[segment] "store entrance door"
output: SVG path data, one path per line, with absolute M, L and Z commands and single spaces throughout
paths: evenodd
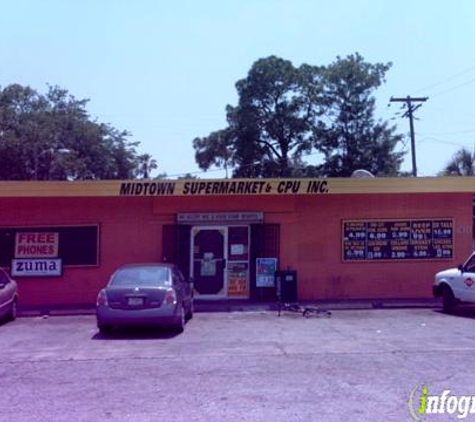
M 227 227 L 194 226 L 192 230 L 191 241 L 191 275 L 194 281 L 194 288 L 197 296 L 203 298 L 223 298 L 227 296 L 227 281 L 226 272 L 227 250 Z

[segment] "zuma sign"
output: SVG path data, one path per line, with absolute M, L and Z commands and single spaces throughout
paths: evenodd
M 14 259 L 12 261 L 12 275 L 16 277 L 26 276 L 33 277 L 62 276 L 62 260 L 58 259 L 59 245 L 59 232 L 16 232 L 15 239 Z
M 35 277 L 58 276 L 62 276 L 62 263 L 61 259 L 13 259 L 12 262 L 11 273 L 13 277 Z

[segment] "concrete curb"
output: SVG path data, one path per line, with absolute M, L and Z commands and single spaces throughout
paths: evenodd
M 434 308 L 441 307 L 441 300 L 431 299 L 410 299 L 404 300 L 393 299 L 389 300 L 360 300 L 338 301 L 303 301 L 298 303 L 305 305 L 310 305 L 319 307 L 326 310 L 358 310 L 381 309 L 393 309 Z M 255 312 L 278 311 L 278 304 L 275 302 L 260 302 L 241 300 L 205 300 L 207 301 L 195 300 L 195 312 Z M 49 315 L 52 316 L 62 316 L 95 315 L 95 307 L 91 305 L 85 305 L 76 307 L 66 306 L 59 306 L 49 307 L 45 306 L 31 307 L 19 307 L 18 316 L 23 317 L 33 317 Z

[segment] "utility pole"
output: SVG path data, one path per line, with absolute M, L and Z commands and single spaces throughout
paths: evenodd
M 416 110 L 422 106 L 422 104 L 414 105 L 412 103 L 424 102 L 428 100 L 428 97 L 412 97 L 408 96 L 405 98 L 397 98 L 391 97 L 389 102 L 402 102 L 406 104 L 407 110 L 402 117 L 408 117 L 410 126 L 411 147 L 412 163 L 412 172 L 414 177 L 418 177 L 417 176 L 416 155 L 414 125 L 413 120 L 414 119 L 413 114 Z

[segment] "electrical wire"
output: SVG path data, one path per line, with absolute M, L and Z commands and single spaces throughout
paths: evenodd
M 475 113 L 465 110 L 458 109 L 451 106 L 450 109 L 453 112 L 457 113 L 457 115 L 463 115 L 469 117 L 471 117 L 470 122 L 473 122 L 475 119 Z M 444 116 L 447 114 L 447 108 L 445 107 L 434 105 L 434 103 L 428 103 L 427 106 L 429 108 L 436 111 L 443 112 Z
M 466 148 L 467 146 L 463 144 L 447 141 L 432 137 L 433 136 L 427 136 L 417 141 L 417 143 L 421 143 L 427 140 L 433 141 L 438 143 L 456 146 L 458 147 L 462 147 Z
M 431 94 L 431 98 L 437 97 L 442 95 L 460 88 L 475 82 L 475 78 L 470 79 L 470 80 L 455 86 L 449 89 L 439 92 L 440 93 Z
M 462 134 L 475 133 L 475 129 L 471 129 L 471 130 L 458 131 L 448 132 L 427 133 L 421 133 L 420 135 L 424 136 L 441 135 L 457 135 Z
M 416 90 L 412 91 L 412 94 L 414 94 L 428 90 L 448 83 L 457 78 L 470 72 L 475 69 L 475 65 L 473 65 L 466 69 L 441 81 L 432 84 Z

